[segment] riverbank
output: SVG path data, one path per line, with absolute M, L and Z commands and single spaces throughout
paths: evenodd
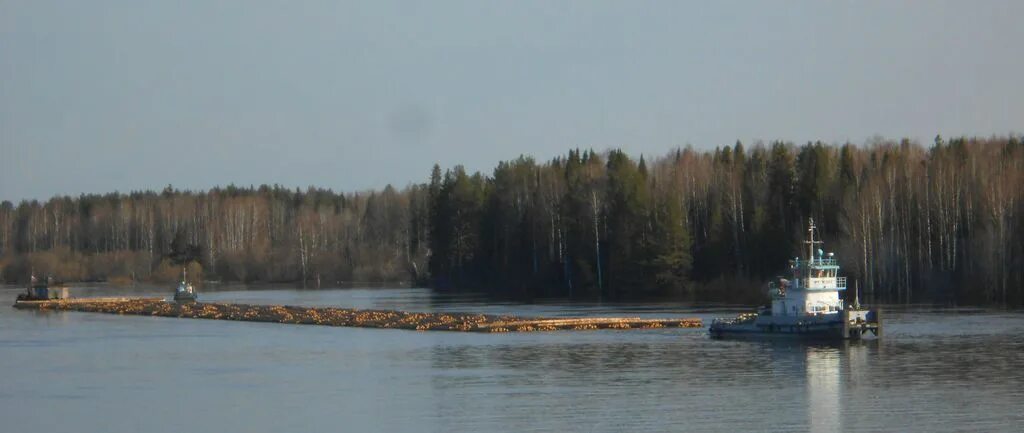
M 13 307 L 21 309 L 67 311 L 201 319 L 246 321 L 330 326 L 399 329 L 428 331 L 495 332 L 522 332 L 568 330 L 625 329 L 677 328 L 703 327 L 702 319 L 696 318 L 650 319 L 613 317 L 559 318 L 525 317 L 463 313 L 432 313 L 316 307 L 219 303 L 200 303 L 180 304 L 156 298 L 80 298 L 76 299 L 37 301 L 19 301 Z

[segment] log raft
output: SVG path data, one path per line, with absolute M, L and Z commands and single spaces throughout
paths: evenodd
M 21 309 L 91 312 L 98 313 L 204 319 L 352 327 L 399 329 L 426 331 L 453 331 L 491 333 L 498 332 L 522 332 L 568 330 L 625 329 L 677 328 L 698 328 L 703 326 L 701 318 L 658 319 L 605 317 L 567 318 L 531 318 L 503 315 L 439 312 L 433 313 L 317 307 L 198 302 L 194 303 L 176 303 L 157 298 L 80 298 L 73 299 L 30 301 L 18 301 L 13 307 Z

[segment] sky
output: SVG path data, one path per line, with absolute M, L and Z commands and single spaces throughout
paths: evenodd
M 874 137 L 909 138 L 929 144 L 934 136 L 992 136 L 1024 131 L 1024 1 L 776 1 L 371 1 L 159 0 L 92 1 L 0 0 L 0 200 L 45 199 L 53 196 L 164 188 L 206 189 L 219 185 L 275 184 L 353 191 L 426 181 L 433 163 L 490 172 L 497 162 L 526 154 L 545 161 L 572 148 L 622 148 L 632 155 L 662 155 L 682 145 L 698 148 L 773 140 L 865 143 Z

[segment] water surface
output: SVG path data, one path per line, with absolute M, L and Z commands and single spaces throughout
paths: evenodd
M 20 432 L 343 431 L 866 431 L 1018 431 L 1024 420 L 1024 313 L 989 310 L 915 308 L 887 309 L 883 340 L 837 345 L 709 340 L 702 329 L 475 334 L 306 326 L 60 312 L 19 311 L 9 307 L 18 289 L 0 288 L 0 431 Z M 470 296 L 437 295 L 426 289 L 252 290 L 232 288 L 202 293 L 205 300 L 396 309 L 415 311 L 461 311 L 542 316 L 617 315 L 651 317 L 680 316 L 710 318 L 734 314 L 739 310 L 701 308 L 680 304 L 534 304 L 496 303 Z M 122 290 L 101 287 L 79 290 L 78 294 L 124 294 Z M 133 295 L 163 295 L 167 293 L 134 289 Z

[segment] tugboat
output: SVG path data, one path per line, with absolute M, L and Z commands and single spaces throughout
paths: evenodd
M 195 302 L 197 299 L 197 295 L 193 286 L 187 282 L 187 272 L 185 268 L 183 268 L 183 274 L 182 279 L 177 288 L 174 295 L 174 300 L 180 303 Z
M 847 278 L 838 276 L 840 267 L 832 252 L 826 255 L 823 249 L 815 249 L 815 245 L 823 243 L 815 238 L 816 226 L 811 218 L 808 230 L 808 256 L 802 259 L 798 257 L 790 261 L 791 279 L 779 278 L 769 283 L 769 292 L 772 302 L 771 307 L 764 307 L 760 312 L 743 314 L 733 319 L 715 319 L 709 327 L 710 336 L 715 338 L 738 337 L 750 337 L 754 338 L 784 336 L 829 340 L 857 340 L 869 332 L 877 337 L 881 336 L 881 323 L 880 312 L 876 309 L 862 309 L 859 302 L 859 293 L 855 293 L 855 299 L 852 305 L 846 305 L 839 293 L 847 289 Z

